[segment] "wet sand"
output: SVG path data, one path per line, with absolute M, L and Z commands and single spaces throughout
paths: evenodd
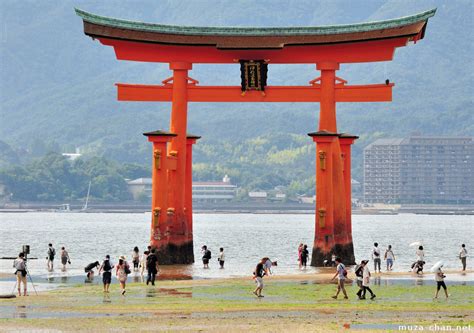
M 111 287 L 111 293 L 104 294 L 100 285 L 84 284 L 69 286 L 46 292 L 40 292 L 38 297 L 31 291 L 30 296 L 0 301 L 0 332 L 30 330 L 91 331 L 145 331 L 266 332 L 339 332 L 347 328 L 365 327 L 365 331 L 397 331 L 398 325 L 423 325 L 427 327 L 434 323 L 441 325 L 474 325 L 474 309 L 471 296 L 474 292 L 474 285 L 447 285 L 451 296 L 447 301 L 441 293 L 439 299 L 433 301 L 434 285 L 373 285 L 372 288 L 377 295 L 375 300 L 358 300 L 355 296 L 356 286 L 346 285 L 350 300 L 332 299 L 335 289 L 332 272 L 317 274 L 304 274 L 284 276 L 278 275 L 265 278 L 264 298 L 259 299 L 250 293 L 255 286 L 251 278 L 240 278 L 157 281 L 156 287 L 147 286 L 142 283 L 129 283 L 125 297 L 120 295 L 119 287 L 115 282 Z M 381 273 L 381 279 L 400 278 L 410 279 L 412 275 L 404 273 Z M 426 278 L 432 281 L 434 276 L 426 274 Z

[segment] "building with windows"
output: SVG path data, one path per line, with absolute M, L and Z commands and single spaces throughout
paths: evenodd
M 232 201 L 236 196 L 237 190 L 237 186 L 232 184 L 229 177 L 226 174 L 221 182 L 193 182 L 192 189 L 193 201 L 198 202 L 211 202 Z M 127 182 L 129 190 L 135 200 L 137 200 L 143 197 L 151 198 L 152 188 L 152 182 L 151 178 L 139 178 Z
M 364 184 L 363 189 L 365 202 L 372 203 L 402 203 L 450 204 L 474 203 L 474 141 L 472 137 L 411 137 L 403 139 L 378 139 L 364 149 Z
M 193 182 L 192 187 L 193 201 L 200 202 L 212 202 L 229 201 L 233 200 L 236 196 L 237 190 L 237 186 L 232 184 L 229 177 L 226 174 L 221 182 Z

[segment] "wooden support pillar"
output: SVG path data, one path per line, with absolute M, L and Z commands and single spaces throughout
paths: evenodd
M 167 157 L 167 146 L 168 144 L 176 134 L 159 130 L 152 132 L 144 133 L 144 135 L 148 137 L 148 141 L 153 142 L 152 171 L 152 203 L 151 210 L 152 214 L 151 227 L 151 234 L 150 245 L 155 248 L 159 248 L 166 245 L 166 233 L 168 198 L 168 171 L 171 166 Z
M 187 110 L 188 98 L 187 94 L 188 78 L 188 70 L 193 67 L 190 63 L 177 62 L 175 63 L 170 63 L 170 68 L 173 72 L 172 83 L 172 106 L 170 124 L 170 132 L 177 134 L 173 138 L 168 146 L 168 161 L 175 163 L 175 168 L 168 169 L 168 206 L 166 210 L 167 220 L 167 243 L 158 249 L 158 261 L 162 264 L 188 264 L 194 262 L 193 247 L 193 243 L 188 239 L 187 232 L 187 218 L 185 210 L 186 170 L 186 156 L 187 140 L 186 136 L 187 122 Z
M 339 69 L 339 64 L 331 62 L 322 62 L 317 64 L 317 69 L 321 71 L 321 97 L 320 108 L 319 131 L 309 134 L 317 144 L 316 191 L 316 217 L 315 240 L 312 255 L 311 266 L 322 266 L 325 260 L 330 260 L 333 253 L 342 258 L 343 262 L 351 264 L 354 260 L 352 241 L 347 234 L 347 207 L 344 177 L 344 168 L 341 147 L 337 132 L 336 111 L 336 78 L 335 71 Z M 327 168 L 321 167 L 324 162 Z M 324 219 L 325 223 L 320 222 Z
M 192 194 L 192 145 L 196 143 L 200 136 L 197 136 L 188 134 L 187 137 L 186 171 L 185 184 L 185 210 L 187 223 L 186 234 L 188 241 L 193 242 L 193 217 Z
M 309 133 L 316 145 L 316 200 L 315 223 L 315 235 L 313 247 L 311 266 L 322 266 L 324 260 L 330 258 L 330 252 L 333 248 L 335 244 L 334 239 L 334 198 L 333 193 L 334 187 L 332 174 L 334 165 L 334 159 L 333 148 L 338 136 L 336 133 L 324 131 Z
M 351 165 L 351 146 L 358 137 L 356 136 L 344 133 L 339 135 L 339 140 L 343 157 L 343 164 L 344 168 L 343 172 L 345 193 L 346 213 L 345 227 L 346 243 L 349 248 L 347 253 L 352 255 L 351 261 L 355 263 L 354 253 L 352 239 L 352 206 Z

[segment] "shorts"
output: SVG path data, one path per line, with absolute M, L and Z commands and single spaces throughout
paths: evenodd
M 61 259 L 62 265 L 66 265 L 68 260 L 68 258 L 66 257 L 61 257 Z
M 387 259 L 387 264 L 388 266 L 392 266 L 393 264 L 393 259 Z
M 102 277 L 103 283 L 104 284 L 111 284 L 111 279 L 112 281 L 111 274 L 112 276 L 111 272 L 104 272 L 103 275 L 103 279 Z
M 257 285 L 257 288 L 263 288 L 264 286 L 263 282 L 263 278 L 261 277 L 257 277 L 256 276 L 255 281 Z
M 445 291 L 447 288 L 444 281 L 437 281 L 437 290 L 441 290 L 440 289 L 442 286 Z
M 204 264 L 206 265 L 209 264 L 209 259 L 205 258 L 202 259 L 203 263 Z
M 23 283 L 24 287 L 25 288 L 26 288 L 27 280 L 26 276 L 27 275 L 23 276 L 21 271 L 18 271 L 16 274 L 17 281 L 18 287 L 19 289 L 20 287 L 20 283 Z

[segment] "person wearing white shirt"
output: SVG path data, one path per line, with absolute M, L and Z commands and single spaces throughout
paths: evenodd
M 370 271 L 368 265 L 366 265 L 364 266 L 363 275 L 363 279 L 362 283 L 363 287 L 363 291 L 361 299 L 365 299 L 366 293 L 368 291 L 370 292 L 371 296 L 371 297 L 369 298 L 374 299 L 376 296 L 370 288 L 370 275 L 371 277 Z
M 466 247 L 465 249 L 465 244 L 462 244 L 461 247 L 461 249 L 459 253 L 459 259 L 461 260 L 463 268 L 463 272 L 464 271 L 466 270 L 467 252 Z
M 377 266 L 380 274 L 381 270 L 381 252 L 379 248 L 378 247 L 378 242 L 374 243 L 374 247 L 372 251 L 372 258 L 374 261 L 374 272 L 377 273 Z
M 416 251 L 417 261 L 424 261 L 424 250 L 423 246 L 419 246 L 418 250 Z
M 220 265 L 221 270 L 222 269 L 224 268 L 225 256 L 224 252 L 224 248 L 221 247 L 220 250 L 220 252 L 218 256 L 218 261 Z
M 392 246 L 390 245 L 388 245 L 388 249 L 385 252 L 384 258 L 386 261 L 387 267 L 387 271 L 391 271 L 392 270 L 393 262 L 395 259 L 394 252 L 393 254 Z

